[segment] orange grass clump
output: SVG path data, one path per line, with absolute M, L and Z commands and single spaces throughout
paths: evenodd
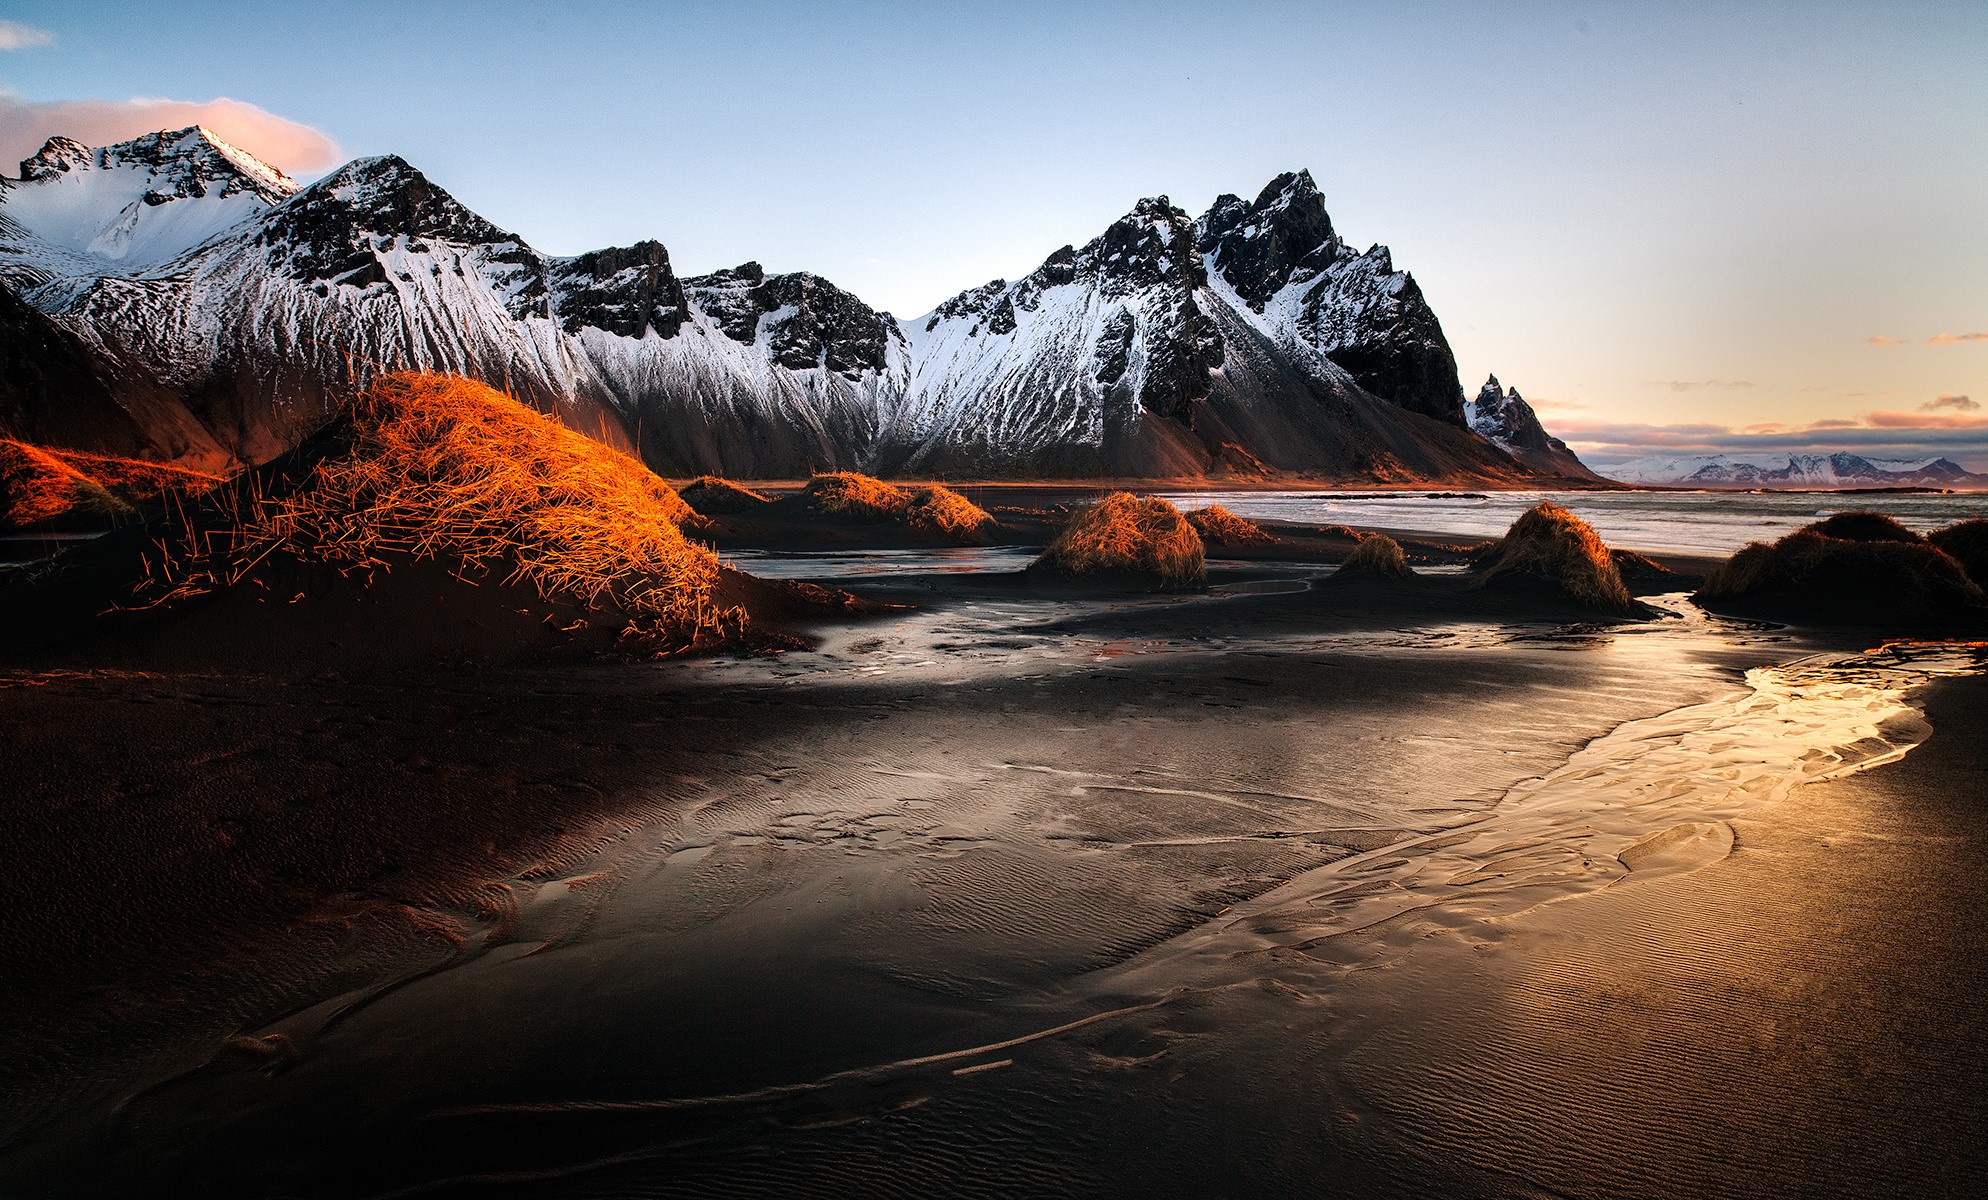
M 216 476 L 169 465 L 31 445 L 11 439 L 0 439 L 0 528 L 23 528 L 72 516 L 113 519 L 130 515 L 137 503 L 204 491 L 219 481 Z
M 351 406 L 349 445 L 323 457 L 296 486 L 268 495 L 259 475 L 228 491 L 220 528 L 191 536 L 182 546 L 161 540 L 152 589 L 157 604 L 230 586 L 278 550 L 360 572 L 391 570 L 396 560 L 434 558 L 469 583 L 493 575 L 533 585 L 541 596 L 620 612 L 627 629 L 673 650 L 715 643 L 744 633 L 745 611 L 720 606 L 714 593 L 720 567 L 714 554 L 684 538 L 677 523 L 695 517 L 677 494 L 637 460 L 574 431 L 481 383 L 455 376 L 397 373 L 380 378 Z
M 937 484 L 920 489 L 912 495 L 903 511 L 903 518 L 908 527 L 938 534 L 960 543 L 976 543 L 984 541 L 995 519 L 986 511 L 952 490 Z
M 1162 499 L 1115 492 L 1098 503 L 1077 512 L 1035 564 L 1070 576 L 1135 575 L 1154 578 L 1166 585 L 1197 584 L 1205 579 L 1204 549 L 1200 537 L 1174 506 Z
M 1185 512 L 1185 519 L 1207 543 L 1219 545 L 1241 545 L 1273 542 L 1274 538 L 1255 523 L 1240 517 L 1219 505 Z
M 1340 566 L 1334 578 L 1374 577 L 1383 578 L 1410 578 L 1414 576 L 1401 546 L 1392 538 L 1382 534 L 1372 533 L 1361 537 L 1353 551 Z
M 820 513 L 843 516 L 859 520 L 885 520 L 901 517 L 912 500 L 911 494 L 904 489 L 869 476 L 851 472 L 835 472 L 814 475 L 801 493 L 808 507 Z
M 1630 614 L 1636 607 L 1609 549 L 1591 527 L 1568 510 L 1551 503 L 1541 503 L 1520 516 L 1500 542 L 1472 567 L 1476 578 L 1471 586 L 1480 588 L 1512 574 L 1532 574 L 1553 581 L 1572 598 L 1595 609 Z
M 767 497 L 722 477 L 707 475 L 700 477 L 678 490 L 679 496 L 697 513 L 706 516 L 750 511 L 772 502 Z

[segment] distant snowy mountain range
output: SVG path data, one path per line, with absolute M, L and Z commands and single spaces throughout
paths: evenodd
M 1750 458 L 1720 456 L 1650 457 L 1634 459 L 1600 469 L 1607 478 L 1641 485 L 1704 488 L 1821 488 L 1905 487 L 1988 488 L 1988 474 L 1973 473 L 1945 458 L 1903 460 L 1873 459 L 1841 452 L 1827 455 L 1784 455 Z
M 1087 245 L 1060 248 L 1025 278 L 971 288 L 920 317 L 900 322 L 814 274 L 769 274 L 756 265 L 681 279 L 656 241 L 569 257 L 548 256 L 467 209 L 399 157 L 360 159 L 305 188 L 199 127 L 94 149 L 57 137 L 0 184 L 0 284 L 0 318 L 15 367 L 0 383 L 0 433 L 216 467 L 266 460 L 298 443 L 345 396 L 381 370 L 457 370 L 507 388 L 585 432 L 637 450 L 661 473 L 775 477 L 826 469 L 964 476 L 1298 476 L 1369 481 L 1524 481 L 1589 474 L 1516 395 L 1491 386 L 1467 407 L 1442 327 L 1414 281 L 1381 245 L 1357 252 L 1336 233 L 1308 173 L 1280 175 L 1252 201 L 1225 195 L 1197 220 L 1161 198 L 1144 200 Z

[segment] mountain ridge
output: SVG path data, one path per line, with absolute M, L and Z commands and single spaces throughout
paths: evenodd
M 1988 474 L 1972 472 L 1944 457 L 1897 460 L 1876 459 L 1841 451 L 1825 454 L 1647 456 L 1599 468 L 1601 475 L 1618 481 L 1647 486 L 1723 488 L 1784 487 L 1833 489 L 1848 487 L 1953 487 L 1988 490 Z
M 659 241 L 553 257 L 473 212 L 397 155 L 354 160 L 307 186 L 269 176 L 197 127 L 95 150 L 55 138 L 0 190 L 0 279 L 91 350 L 108 388 L 172 407 L 175 453 L 207 468 L 261 461 L 295 446 L 338 402 L 380 371 L 406 368 L 464 373 L 505 388 L 580 430 L 638 452 L 660 473 L 770 477 L 837 469 L 983 476 L 1187 476 L 1274 472 L 1359 479 L 1521 481 L 1541 473 L 1468 428 L 1449 346 L 1412 276 L 1395 270 L 1384 246 L 1356 254 L 1337 234 L 1307 171 L 1278 176 L 1250 203 L 1228 195 L 1196 219 L 1157 196 L 1142 201 L 1088 244 L 1053 251 L 1030 276 L 966 289 L 921 318 L 901 322 L 812 273 L 769 274 L 756 264 L 680 278 Z M 168 211 L 134 261 L 49 243 L 54 197 L 65 199 L 68 240 L 151 210 Z M 75 185 L 117 171 L 117 190 Z

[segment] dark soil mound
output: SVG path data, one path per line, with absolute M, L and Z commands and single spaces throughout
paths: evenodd
M 1807 531 L 1840 540 L 1870 542 L 1921 543 L 1924 539 L 1889 516 L 1871 511 L 1855 511 L 1832 515 L 1824 520 L 1805 527 Z
M 1708 609 L 1745 616 L 1809 623 L 1878 627 L 1903 632 L 1977 623 L 1988 616 L 1988 599 L 1953 557 L 1915 537 L 1845 538 L 1824 534 L 1828 521 L 1804 528 L 1771 544 L 1752 543 L 1713 572 L 1693 599 Z M 1855 532 L 1883 531 L 1875 522 L 1841 526 Z
M 1960 563 L 1970 580 L 1980 587 L 1988 590 L 1988 519 L 1972 519 L 1929 533 L 1927 540 Z

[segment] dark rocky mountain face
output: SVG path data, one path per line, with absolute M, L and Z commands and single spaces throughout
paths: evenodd
M 551 286 L 562 329 L 570 335 L 589 327 L 632 338 L 640 338 L 650 329 L 663 338 L 675 337 L 686 316 L 684 289 L 672 270 L 666 249 L 658 242 L 646 240 L 629 247 L 599 250 L 564 260 L 556 260 L 551 270 Z
M 886 349 L 897 332 L 895 323 L 824 279 L 808 273 L 767 275 L 758 263 L 749 262 L 739 267 L 685 280 L 686 291 L 698 308 L 711 316 L 730 339 L 751 344 L 760 336 L 762 318 L 773 317 L 764 327 L 776 363 L 790 370 L 825 369 L 849 378 L 886 369 Z
M 1320 195 L 1308 171 L 1278 176 L 1249 204 L 1232 195 L 1221 196 L 1197 224 L 1197 243 L 1213 269 L 1252 311 L 1282 322 L 1301 340 L 1351 375 L 1360 388 L 1402 407 L 1462 428 L 1465 424 L 1455 359 L 1436 317 L 1411 275 L 1394 272 L 1388 248 L 1379 245 L 1355 255 L 1334 230 Z
M 1232 195 L 1221 195 L 1198 225 L 1201 251 L 1212 256 L 1212 265 L 1255 312 L 1262 313 L 1266 302 L 1302 272 L 1306 279 L 1318 275 L 1343 250 L 1308 171 L 1280 175 L 1264 188 L 1253 204 Z

